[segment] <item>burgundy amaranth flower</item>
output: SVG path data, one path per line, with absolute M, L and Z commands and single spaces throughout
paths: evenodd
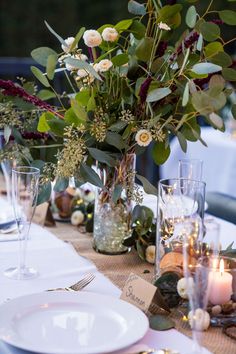
M 51 112 L 59 117 L 63 119 L 64 117 L 54 110 L 53 107 L 39 98 L 33 95 L 28 94 L 23 88 L 17 85 L 11 81 L 9 80 L 1 80 L 0 78 L 0 88 L 4 90 L 2 90 L 3 95 L 10 96 L 17 96 L 21 98 L 25 101 L 30 103 L 42 109 L 44 109 Z
M 167 41 L 160 41 L 160 42 L 157 49 L 156 54 L 157 57 L 162 57 L 164 54 L 166 50 L 168 45 Z
M 209 22 L 219 25 L 225 24 L 224 23 L 222 20 L 218 19 L 214 19 L 210 21 Z
M 183 49 L 183 48 L 187 48 L 186 49 L 192 46 L 198 40 L 199 36 L 199 35 L 196 31 L 192 31 L 177 48 L 175 52 L 171 55 L 170 60 L 171 61 L 173 61 L 178 55 L 182 53 Z
M 44 139 L 49 137 L 49 134 L 47 133 L 31 132 L 22 132 L 21 134 L 23 138 L 27 140 L 31 140 Z
M 142 84 L 140 88 L 139 94 L 140 98 L 141 104 L 145 103 L 147 96 L 148 90 L 152 80 L 153 79 L 149 76 Z

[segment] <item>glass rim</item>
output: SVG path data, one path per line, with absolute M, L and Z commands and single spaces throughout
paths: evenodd
M 23 174 L 40 174 L 40 169 L 36 167 L 26 166 L 17 166 L 13 168 L 12 169 L 12 173 Z M 21 171 L 20 169 L 25 169 L 25 171 Z
M 185 159 L 180 159 L 178 160 L 179 164 L 181 162 L 187 163 L 185 162 L 190 162 L 191 164 L 191 162 L 195 163 L 198 162 L 203 163 L 203 160 L 196 158 L 192 158 L 194 159 L 190 158 L 192 159 L 183 158 Z
M 193 179 L 183 178 L 173 177 L 175 178 L 167 178 L 161 179 L 158 181 L 158 185 L 161 186 L 165 187 L 167 188 L 172 186 L 168 184 L 167 185 L 166 181 L 177 181 L 175 182 L 186 181 L 193 182 L 199 186 L 206 187 L 206 182 Z M 184 188 L 184 186 L 180 186 L 180 188 Z

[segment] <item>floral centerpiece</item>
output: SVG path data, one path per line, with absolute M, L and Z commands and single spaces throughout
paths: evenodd
M 228 10 L 216 11 L 211 10 L 212 0 L 203 14 L 198 14 L 196 1 L 184 1 L 188 8 L 186 16 L 182 15 L 183 5 L 174 1 L 162 5 L 160 1 L 152 0 L 142 3 L 130 0 L 127 8 L 134 17 L 120 21 L 116 25 L 106 24 L 96 30 L 81 28 L 77 34 L 64 39 L 45 22 L 49 30 L 58 40 L 61 48 L 59 53 L 49 47 L 42 47 L 32 50 L 32 56 L 43 69 L 31 66 L 32 73 L 45 88 L 37 92 L 35 86 L 26 82 L 16 83 L 0 80 L 1 96 L 0 127 L 4 128 L 7 144 L 5 152 L 1 152 L 1 158 L 19 156 L 29 163 L 40 167 L 42 171 L 40 202 L 47 200 L 51 192 L 51 181 L 56 179 L 55 190 L 59 191 L 67 188 L 69 181 L 73 176 L 76 187 L 87 181 L 100 188 L 99 205 L 95 206 L 95 231 L 100 239 L 102 234 L 106 234 L 105 225 L 110 228 L 115 225 L 122 237 L 118 237 L 115 228 L 112 232 L 114 243 L 110 244 L 105 239 L 100 251 L 116 253 L 128 250 L 122 243 L 122 239 L 131 235 L 130 224 L 131 201 L 140 202 L 141 196 L 134 183 L 135 174 L 148 193 L 156 193 L 156 189 L 143 177 L 136 175 L 134 170 L 135 156 L 145 151 L 151 143 L 154 163 L 163 164 L 170 155 L 169 141 L 173 135 L 177 136 L 182 149 L 186 151 L 188 141 L 195 141 L 199 140 L 203 143 L 198 117 L 202 116 L 204 120 L 214 128 L 224 131 L 224 122 L 220 113 L 232 91 L 227 83 L 236 81 L 236 72 L 233 61 L 226 51 L 228 44 L 234 40 L 225 41 L 221 36 L 221 24 L 236 25 L 236 13 Z M 65 75 L 68 85 L 67 92 L 57 93 L 53 85 L 53 78 L 59 72 Z M 173 37 L 180 28 L 178 39 L 174 41 Z M 236 106 L 234 105 L 231 111 L 235 117 Z M 46 103 L 53 98 L 55 104 Z

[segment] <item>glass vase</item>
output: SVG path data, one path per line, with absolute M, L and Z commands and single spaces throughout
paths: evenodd
M 199 239 L 202 235 L 204 216 L 205 190 L 205 184 L 206 183 L 194 180 L 179 178 L 181 179 L 169 179 L 159 181 L 158 190 L 157 232 L 156 247 L 156 268 L 155 277 L 157 279 L 164 274 L 176 273 L 176 279 L 183 276 L 183 246 L 184 240 L 183 235 L 184 225 L 188 222 L 193 225 L 193 233 L 195 238 Z
M 133 205 L 132 201 L 132 197 L 134 189 L 134 184 L 135 154 L 125 154 L 116 167 L 98 166 L 100 177 L 105 187 L 97 189 L 94 213 L 94 229 L 93 233 L 94 241 L 94 248 L 97 252 L 110 255 L 122 254 L 128 252 L 129 248 L 123 245 L 123 241 L 127 238 L 131 236 L 131 231 L 132 209 Z

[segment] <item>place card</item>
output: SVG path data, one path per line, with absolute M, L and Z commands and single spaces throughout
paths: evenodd
M 50 209 L 49 204 L 48 202 L 44 202 L 36 207 L 33 219 L 33 222 L 38 224 L 42 226 L 50 226 L 55 225 L 55 222 L 53 218 L 52 217 Z
M 158 306 L 166 311 L 170 311 L 168 307 L 165 303 L 157 287 L 141 278 L 135 274 L 131 273 L 128 278 L 123 289 L 122 293 L 120 297 L 121 299 L 130 303 L 136 306 L 146 313 L 148 311 L 152 312 L 153 305 Z

